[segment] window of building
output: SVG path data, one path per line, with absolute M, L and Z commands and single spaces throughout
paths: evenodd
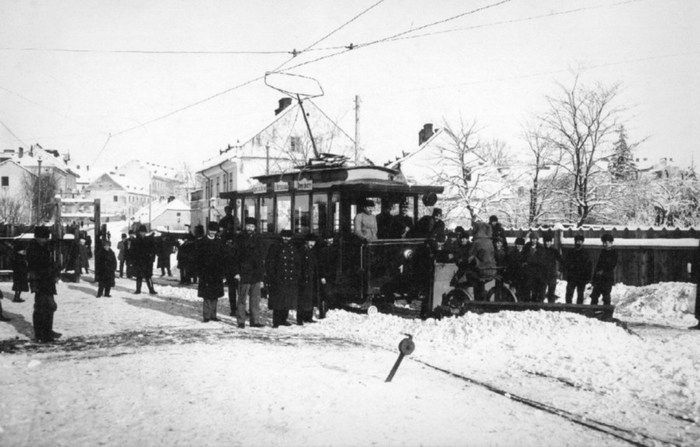
M 118 197 L 119 196 L 115 195 L 113 197 L 113 202 L 118 202 Z
M 1 179 L 1 186 L 4 187 L 8 187 L 9 185 L 9 177 L 7 176 L 2 176 Z
M 292 136 L 290 139 L 290 148 L 291 152 L 302 153 L 303 151 L 302 149 L 301 138 L 297 136 Z

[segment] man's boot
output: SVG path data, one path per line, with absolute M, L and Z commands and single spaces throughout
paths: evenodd
M 12 301 L 21 303 L 26 301 L 20 298 L 20 293 L 22 292 L 16 291 L 14 297 Z
M 137 294 L 141 294 L 142 280 L 140 277 L 137 277 L 136 282 L 136 291 L 133 293 Z
M 153 294 L 153 295 L 157 294 L 157 293 L 154 288 L 152 281 L 152 279 L 148 278 L 146 279 L 146 283 L 149 289 L 149 294 Z

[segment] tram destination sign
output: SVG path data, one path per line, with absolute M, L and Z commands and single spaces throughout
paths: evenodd
M 302 179 L 304 180 L 294 181 L 294 188 L 299 191 L 311 191 L 313 188 L 313 182 L 314 181 L 310 180 Z
M 284 192 L 289 191 L 289 182 L 280 181 L 279 182 L 275 182 L 273 186 L 274 192 Z
M 267 185 L 260 183 L 261 184 L 257 184 L 252 187 L 252 192 L 255 194 L 263 194 L 267 192 Z

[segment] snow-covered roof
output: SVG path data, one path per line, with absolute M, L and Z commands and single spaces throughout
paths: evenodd
M 149 220 L 149 214 L 153 220 L 167 211 L 191 212 L 191 208 L 190 205 L 177 198 L 168 202 L 164 201 L 152 202 L 139 209 L 134 215 L 134 220 L 143 222 Z
M 137 194 L 148 195 L 148 185 L 143 185 L 134 179 L 123 175 L 111 172 L 109 173 L 105 173 L 99 176 L 93 181 L 91 182 L 89 188 L 103 179 L 105 179 L 114 183 L 126 192 Z

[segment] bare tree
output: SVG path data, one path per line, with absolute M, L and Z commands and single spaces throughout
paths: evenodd
M 551 138 L 547 136 L 541 125 L 531 124 L 523 130 L 522 137 L 528 148 L 530 156 L 527 174 L 530 178 L 528 217 L 527 222 L 529 226 L 536 226 L 541 218 L 546 214 L 555 194 L 555 188 L 558 182 L 562 151 L 557 151 L 555 146 L 551 142 Z
M 23 223 L 24 217 L 24 205 L 22 201 L 15 197 L 11 197 L 5 194 L 0 196 L 0 222 L 11 225 L 15 225 Z
M 445 185 L 444 201 L 447 215 L 454 220 L 467 219 L 473 221 L 497 202 L 511 194 L 504 179 L 508 166 L 498 166 L 507 160 L 506 147 L 503 143 L 496 141 L 484 144 L 478 139 L 475 122 L 466 125 L 462 120 L 458 129 L 445 123 L 443 130 L 450 140 L 448 144 L 438 146 L 433 169 L 436 175 L 436 182 Z
M 544 132 L 542 136 L 548 144 L 560 151 L 562 159 L 558 164 L 568 179 L 568 191 L 564 194 L 571 210 L 571 220 L 580 225 L 586 222 L 594 209 L 605 203 L 605 191 L 610 182 L 610 176 L 604 159 L 609 136 L 618 127 L 618 115 L 623 110 L 613 105 L 618 94 L 619 83 L 609 87 L 598 84 L 591 88 L 580 84 L 576 74 L 572 87 L 568 88 L 561 86 L 561 97 L 546 97 L 550 108 L 540 119 Z
M 25 197 L 33 211 L 32 216 L 35 223 L 39 223 L 53 219 L 55 213 L 54 198 L 58 191 L 58 182 L 54 174 L 31 175 L 25 175 L 23 180 L 24 186 Z

